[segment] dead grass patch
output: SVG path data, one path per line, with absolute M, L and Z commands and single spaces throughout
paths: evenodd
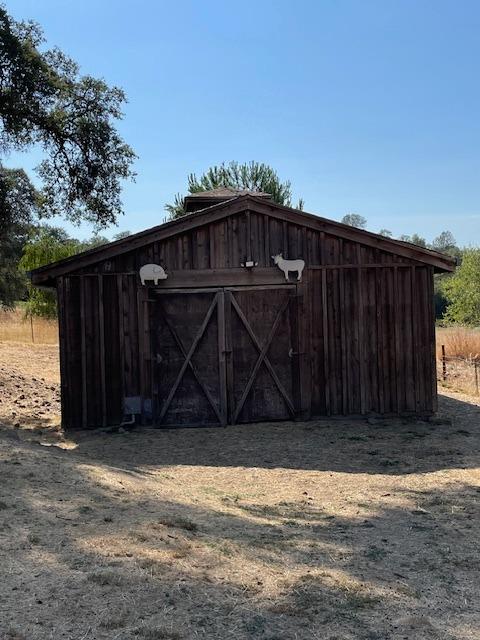
M 437 359 L 441 359 L 441 345 L 445 346 L 447 356 L 466 358 L 480 357 L 480 329 L 464 327 L 457 327 L 437 328 L 436 333 Z
M 132 610 L 129 606 L 124 606 L 112 612 L 108 611 L 103 615 L 98 625 L 103 629 L 110 630 L 120 629 L 129 625 L 132 617 L 134 615 Z
M 125 580 L 123 576 L 117 571 L 111 570 L 97 570 L 87 574 L 87 580 L 96 584 L 100 586 L 120 586 L 124 584 Z
M 176 516 L 164 516 L 158 520 L 158 523 L 164 526 L 174 528 L 182 529 L 193 533 L 197 532 L 199 528 L 198 524 L 188 519 Z
M 149 626 L 147 627 L 138 627 L 134 632 L 135 636 L 144 640 L 181 640 L 185 637 L 177 631 L 165 628 L 166 627 L 153 627 Z
M 11 629 L 8 629 L 0 635 L 0 640 L 27 640 L 27 636 L 14 629 L 10 628 Z
M 40 446 L 33 427 L 28 433 L 6 427 L 0 429 L 0 501 L 10 508 L 0 510 L 0 594 L 3 640 L 45 640 L 45 634 L 67 640 L 147 638 L 217 640 L 232 638 L 258 640 L 380 640 L 394 638 L 478 640 L 478 558 L 480 409 L 472 398 L 448 392 L 440 397 L 441 414 L 435 422 L 417 422 L 413 420 L 351 421 L 347 420 L 247 425 L 218 429 L 136 430 L 121 437 L 84 431 L 72 434 L 76 447 L 68 450 Z M 44 398 L 48 368 L 55 370 L 54 347 L 0 344 L 0 373 L 12 388 L 36 377 L 35 398 Z M 0 395 L 3 422 L 5 395 Z M 412 621 L 422 621 L 412 634 Z
M 58 324 L 56 320 L 49 320 L 42 318 L 26 318 L 22 309 L 16 309 L 14 310 L 0 310 L 0 341 L 25 343 L 46 344 L 58 344 Z

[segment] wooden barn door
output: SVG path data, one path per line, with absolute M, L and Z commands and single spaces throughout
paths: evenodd
M 221 425 L 260 421 L 289 419 L 295 415 L 296 368 L 298 348 L 297 331 L 296 286 L 246 288 L 246 287 L 186 290 L 166 290 L 159 292 L 153 306 L 152 326 L 153 398 L 153 416 L 156 426 L 190 426 Z
M 298 349 L 295 286 L 285 286 L 277 288 L 265 287 L 243 288 L 231 288 L 226 290 L 226 312 L 227 322 L 226 329 L 228 354 L 227 365 L 229 423 L 248 422 L 288 419 L 295 415 L 294 401 L 296 356 Z
M 153 365 L 154 423 L 159 426 L 184 426 L 225 425 L 227 418 L 225 369 L 225 348 L 224 291 L 211 290 L 167 291 L 160 293 L 154 303 L 152 332 L 153 336 Z

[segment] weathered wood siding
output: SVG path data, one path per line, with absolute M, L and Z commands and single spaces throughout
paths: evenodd
M 206 225 L 107 259 L 58 279 L 60 323 L 63 422 L 68 427 L 91 427 L 118 423 L 122 418 L 124 397 L 139 396 L 145 401 L 142 420 L 149 421 L 149 404 L 154 394 L 152 376 L 152 305 L 148 298 L 149 288 L 140 286 L 138 271 L 143 264 L 153 262 L 164 266 L 170 275 L 160 286 L 215 286 L 284 283 L 282 272 L 273 267 L 272 255 L 282 252 L 285 258 L 304 258 L 307 265 L 298 288 L 295 322 L 298 337 L 294 395 L 298 416 L 432 413 L 436 406 L 433 303 L 433 268 L 417 261 L 258 212 L 244 211 Z M 239 265 L 249 258 L 259 264 L 250 274 Z

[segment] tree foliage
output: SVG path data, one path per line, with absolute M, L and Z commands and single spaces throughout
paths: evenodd
M 427 243 L 426 239 L 422 237 L 419 234 L 415 233 L 411 235 L 408 235 L 404 234 L 400 236 L 399 240 L 413 244 L 425 248 L 427 247 Z
M 480 325 L 480 249 L 477 248 L 464 250 L 462 264 L 451 277 L 445 281 L 444 286 L 445 293 L 449 303 L 445 316 L 445 320 L 462 324 L 476 326 Z
M 450 231 L 442 231 L 433 241 L 431 247 L 436 250 L 442 252 L 446 252 L 456 249 L 456 241 L 453 235 Z
M 392 233 L 391 231 L 385 228 L 381 228 L 378 233 L 383 236 L 391 238 L 393 234 Z
M 21 170 L 6 169 L 0 166 L 0 307 L 12 307 L 17 299 L 24 297 L 26 290 L 26 280 L 24 274 L 18 270 L 18 263 L 22 255 L 23 247 L 28 238 L 31 228 L 31 221 L 36 212 L 38 203 L 38 195 L 25 172 Z
M 107 238 L 98 234 L 94 235 L 88 240 L 82 241 L 72 238 L 61 228 L 47 225 L 42 225 L 33 229 L 28 240 L 23 247 L 23 254 L 19 264 L 20 270 L 25 272 L 71 256 L 96 247 L 109 242 Z M 57 313 L 56 298 L 55 292 L 35 287 L 28 283 L 28 296 L 25 308 L 27 315 L 40 316 L 50 318 L 56 317 Z
M 281 181 L 276 171 L 266 164 L 252 161 L 247 163 L 240 163 L 233 161 L 227 164 L 223 163 L 210 168 L 198 178 L 195 174 L 189 174 L 187 190 L 189 194 L 212 190 L 221 187 L 226 187 L 265 192 L 271 195 L 273 201 L 286 206 L 292 206 L 292 194 L 290 181 Z M 176 194 L 174 204 L 167 204 L 165 208 L 171 219 L 185 215 L 184 200 L 182 194 Z M 296 208 L 303 209 L 303 200 L 299 199 Z
M 23 248 L 23 255 L 19 264 L 21 270 L 29 271 L 44 265 L 73 255 L 79 251 L 80 243 L 69 238 L 63 229 L 44 225 L 35 230 Z M 28 299 L 26 305 L 26 315 L 40 316 L 50 318 L 56 317 L 57 313 L 55 292 L 35 287 L 28 283 Z
M 87 220 L 101 227 L 115 222 L 122 209 L 120 195 L 122 180 L 133 177 L 131 165 L 135 156 L 132 150 L 121 138 L 113 124 L 122 117 L 121 108 L 125 101 L 125 94 L 118 87 L 109 87 L 104 81 L 88 76 L 80 76 L 78 65 L 58 49 L 42 51 L 43 35 L 39 26 L 31 22 L 17 22 L 10 17 L 4 7 L 0 7 L 0 152 L 27 149 L 33 145 L 39 145 L 46 154 L 37 170 L 44 183 L 36 203 L 43 215 L 62 215 L 75 222 Z
M 341 223 L 343 224 L 361 229 L 365 229 L 367 224 L 366 218 L 358 214 L 351 213 L 346 215 L 342 218 Z

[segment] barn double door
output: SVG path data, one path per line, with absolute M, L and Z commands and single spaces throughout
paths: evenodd
M 292 418 L 295 414 L 295 373 L 297 345 L 296 285 L 285 285 L 280 287 L 226 288 L 186 290 L 165 290 L 156 293 L 152 314 L 153 420 L 157 426 L 188 426 L 221 425 Z

